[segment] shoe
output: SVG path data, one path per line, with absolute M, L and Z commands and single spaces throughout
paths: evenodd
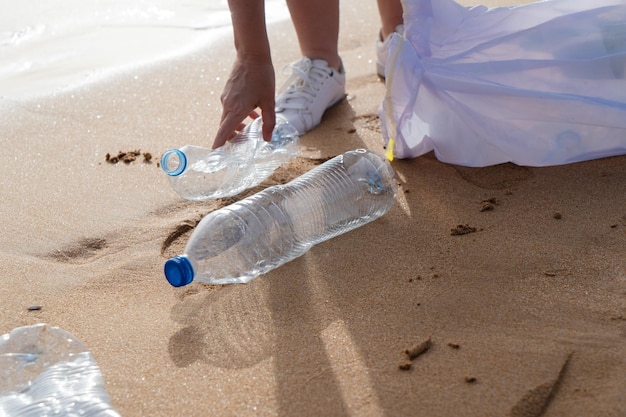
M 275 105 L 276 116 L 287 120 L 302 135 L 317 126 L 321 121 L 322 116 L 326 110 L 343 99 L 345 95 L 345 73 L 342 63 L 339 71 L 329 67 L 325 60 L 310 60 L 307 56 L 299 60 L 290 64 L 285 68 L 291 68 L 292 73 L 281 89 Z
M 388 58 L 389 53 L 388 48 L 391 35 L 387 36 L 387 38 L 383 40 L 382 36 L 382 32 L 379 32 L 379 38 L 376 42 L 377 72 L 378 76 L 384 79 L 385 77 L 385 69 Z M 401 35 L 405 34 L 404 33 L 404 25 L 403 24 L 396 26 L 395 32 Z

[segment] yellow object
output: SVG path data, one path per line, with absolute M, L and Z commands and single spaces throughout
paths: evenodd
M 394 157 L 394 151 L 393 153 L 394 147 L 394 139 L 390 137 L 387 146 L 385 156 L 389 161 L 393 161 Z

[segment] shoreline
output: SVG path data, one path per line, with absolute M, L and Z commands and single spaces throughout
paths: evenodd
M 58 10 L 48 9 L 41 10 L 41 16 L 15 9 L 15 21 L 3 20 L 4 33 L 0 43 L 3 43 L 0 85 L 1 97 L 18 101 L 44 98 L 102 82 L 121 74 L 179 59 L 208 50 L 219 44 L 232 33 L 228 7 L 215 1 L 204 3 L 194 0 L 184 5 L 175 5 L 156 1 L 150 8 L 141 10 L 141 5 L 113 3 L 102 5 L 102 10 L 77 3 L 73 0 L 64 0 Z M 287 7 L 276 0 L 269 0 L 266 7 L 268 24 L 273 24 L 288 19 Z M 62 7 L 68 8 L 75 7 L 73 21 L 62 13 Z

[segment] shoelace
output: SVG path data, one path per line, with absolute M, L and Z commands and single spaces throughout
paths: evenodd
M 280 101 L 277 101 L 276 106 L 285 109 L 307 110 L 309 106 L 314 100 L 320 89 L 318 87 L 323 79 L 330 77 L 334 73 L 330 69 L 317 66 L 310 60 L 305 59 L 286 65 L 283 69 L 283 71 L 290 68 L 292 72 L 279 91 L 287 90 L 280 96 Z

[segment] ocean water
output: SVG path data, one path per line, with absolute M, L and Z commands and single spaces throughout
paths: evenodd
M 0 0 L 0 97 L 11 99 L 30 98 L 66 90 L 94 81 L 115 72 L 193 52 L 218 40 L 231 32 L 230 14 L 225 0 L 47 0 Z M 289 18 L 284 0 L 266 0 L 266 21 L 270 23 Z

